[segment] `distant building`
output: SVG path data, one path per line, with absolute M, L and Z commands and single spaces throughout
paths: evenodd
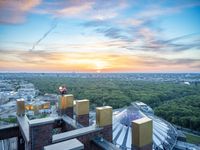
M 20 88 L 18 90 L 18 94 L 20 98 L 24 98 L 25 100 L 29 100 L 33 99 L 36 95 L 36 91 L 33 84 L 29 83 L 25 84 L 27 83 L 22 83 L 21 85 L 20 83 Z
M 37 99 L 41 100 L 42 101 L 46 101 L 50 102 L 50 103 L 55 105 L 58 101 L 58 95 L 56 94 L 50 94 L 46 93 L 45 95 L 37 97 Z
M 14 91 L 14 89 L 10 83 L 10 80 L 0 80 L 0 104 L 4 104 L 4 103 L 14 99 L 18 98 L 18 93 Z
M 26 110 L 29 115 L 45 114 L 47 114 L 51 113 L 51 107 L 50 102 L 44 101 L 33 101 L 29 102 L 27 101 L 25 106 Z

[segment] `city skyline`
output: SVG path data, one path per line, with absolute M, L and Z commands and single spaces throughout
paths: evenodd
M 29 0 L 13 1 L 9 0 L 0 2 L 0 72 L 98 72 L 96 73 L 105 72 L 200 72 L 200 15 L 200 1 L 190 1 L 179 0 L 175 1 L 125 1 L 127 0 L 109 1 L 55 1 Z

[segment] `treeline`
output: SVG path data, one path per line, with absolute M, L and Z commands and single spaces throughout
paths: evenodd
M 172 100 L 169 102 L 164 103 L 164 104 L 159 106 L 156 108 L 155 109 L 155 113 L 159 116 L 169 121 L 170 122 L 180 126 L 192 129 L 198 131 L 200 131 L 200 95 L 193 95 L 191 96 L 187 96 L 177 99 Z
M 195 102 L 200 101 L 200 85 L 186 85 L 178 83 L 164 82 L 137 81 L 122 79 L 103 79 L 89 78 L 91 79 L 83 78 L 45 77 L 30 77 L 25 79 L 34 84 L 39 91 L 41 95 L 48 93 L 58 93 L 58 87 L 61 85 L 66 85 L 68 89 L 68 93 L 74 94 L 75 99 L 84 99 L 86 98 L 90 100 L 91 106 L 90 108 L 93 109 L 97 106 L 110 105 L 114 108 L 119 108 L 127 106 L 131 104 L 131 102 L 137 101 L 141 101 L 149 105 L 155 109 L 155 114 L 158 115 L 171 122 L 181 126 L 190 128 L 196 130 L 200 129 L 195 127 L 200 126 L 199 119 L 200 115 L 194 115 L 195 113 L 200 114 L 200 106 L 195 104 Z M 185 121 L 184 117 L 190 119 L 190 124 L 196 124 L 194 125 L 188 125 L 188 121 Z M 193 105 L 188 105 L 189 101 L 193 101 Z M 189 114 L 191 110 L 193 113 Z M 185 113 L 180 113 L 182 111 Z M 173 117 L 170 116 L 173 114 Z

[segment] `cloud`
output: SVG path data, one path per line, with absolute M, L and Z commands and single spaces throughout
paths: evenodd
M 108 39 L 117 40 L 122 40 L 126 42 L 130 41 L 131 39 L 132 41 L 132 35 L 130 35 L 129 30 L 123 28 L 117 27 L 115 26 L 117 25 L 113 25 L 109 20 L 91 20 L 93 21 L 88 21 L 82 24 L 80 24 L 84 27 L 91 28 L 97 33 L 103 34 L 104 36 L 110 38 Z
M 51 54 L 45 51 L 36 51 L 38 52 L 30 51 L 13 50 L 2 50 L 1 48 L 0 52 L 1 56 L 0 61 L 10 62 L 27 63 L 31 63 L 40 64 L 41 62 L 45 62 L 46 58 L 48 58 Z
M 14 66 L 14 70 L 19 70 L 26 71 L 30 69 L 37 71 L 72 71 L 95 72 L 99 70 L 103 72 L 129 72 L 134 71 L 138 72 L 145 71 L 168 71 L 199 71 L 200 59 L 184 58 L 177 58 L 171 59 L 163 57 L 154 56 L 148 55 L 136 55 L 133 53 L 128 53 L 106 52 L 101 52 L 97 54 L 96 52 L 63 52 L 55 51 L 51 52 L 45 51 L 23 51 L 9 50 L 11 51 L 0 50 L 0 55 L 4 57 L 0 58 L 0 70 L 12 70 Z M 6 68 L 3 66 L 7 66 Z
M 169 49 L 167 50 L 177 52 L 189 50 L 195 48 L 200 48 L 200 43 L 198 39 L 200 37 L 200 33 L 191 33 L 193 34 L 189 34 L 176 37 L 170 39 L 162 40 L 160 39 L 156 41 L 156 40 L 152 42 L 156 43 L 158 50 L 163 51 L 163 49 Z M 187 42 L 184 42 L 184 40 L 187 40 Z
M 91 9 L 92 9 L 92 4 L 93 6 L 94 2 L 77 3 L 77 1 L 71 2 L 73 1 L 68 2 L 71 4 L 67 5 L 65 6 L 67 7 L 63 7 L 63 8 L 59 10 L 59 9 L 54 12 L 56 15 L 57 16 L 61 17 L 66 16 L 75 16 L 80 14 Z
M 152 18 L 143 18 L 129 17 L 131 18 L 127 18 L 120 20 L 115 21 L 117 22 L 117 24 L 128 27 L 132 27 L 130 28 L 135 29 L 133 28 L 137 29 L 139 27 L 152 26 L 152 25 L 156 20 Z
M 154 27 L 153 26 L 150 20 L 141 22 L 133 27 L 131 23 L 129 26 L 125 23 L 125 27 L 122 25 L 117 27 L 107 20 L 108 21 L 103 21 L 97 20 L 99 21 L 90 21 L 83 24 L 81 24 L 85 27 L 92 28 L 96 33 L 100 33 L 104 35 L 106 37 L 112 40 L 120 40 L 125 44 L 120 47 L 129 50 L 136 51 L 140 50 L 141 51 L 151 51 L 160 53 L 167 52 L 176 52 L 185 51 L 196 48 L 200 48 L 200 43 L 198 39 L 200 34 L 199 33 L 195 33 L 186 35 L 183 35 L 169 39 L 162 36 L 162 31 L 160 28 Z M 188 40 L 185 43 L 184 40 Z
M 9 0 L 1 0 L 0 3 L 0 23 L 5 24 L 14 24 L 21 23 L 25 21 L 26 15 L 32 9 L 41 3 L 41 0 L 15 0 L 17 1 Z
M 122 32 L 124 31 L 118 28 L 114 28 L 113 27 L 105 29 L 99 28 L 95 30 L 99 33 L 102 33 L 105 34 L 103 35 L 112 39 L 121 39 L 127 41 L 129 40 L 129 37 Z
M 184 68 L 184 67 L 189 69 L 189 68 L 193 69 L 197 67 L 193 67 L 199 65 L 200 65 L 200 59 L 192 58 L 166 58 L 161 56 L 157 57 L 159 56 L 153 56 L 147 55 L 139 56 L 138 54 L 138 57 L 143 57 L 143 61 L 142 59 L 141 62 L 144 66 L 149 66 L 150 68 L 150 66 L 154 67 L 152 66 L 163 67 L 169 67 L 169 69 L 172 68 L 176 68 L 177 66 L 180 67 Z M 199 67 L 198 69 L 200 69 Z
M 198 33 L 194 33 L 180 36 L 170 39 L 164 42 L 167 43 L 168 43 L 180 40 L 184 39 L 188 39 L 188 38 L 200 35 L 200 32 L 196 32 Z
M 116 17 L 120 12 L 120 10 L 122 10 L 128 6 L 125 0 L 108 0 L 110 1 L 104 0 L 89 0 L 85 1 L 79 0 L 66 0 L 68 1 L 63 1 L 55 2 L 57 1 L 52 2 L 48 2 L 44 3 L 45 5 L 38 8 L 33 11 L 33 12 L 41 14 L 50 14 L 58 18 L 63 18 L 65 17 L 70 18 L 75 17 L 84 19 L 103 20 L 104 20 Z
M 80 25 L 83 25 L 85 27 L 106 27 L 110 26 L 110 22 L 103 20 L 90 20 L 92 21 L 88 21 Z
M 65 52 L 61 52 L 53 51 L 55 52 L 37 51 L 6 51 L 2 50 L 1 49 L 0 54 L 4 56 L 0 58 L 0 62 L 1 66 L 0 69 L 4 68 L 5 69 L 3 66 L 7 63 L 8 64 L 7 69 L 14 67 L 13 66 L 19 70 L 27 70 L 31 65 L 31 69 L 43 69 L 43 71 L 47 70 L 48 69 L 52 70 L 52 71 L 57 69 L 62 71 L 66 70 L 71 71 L 69 70 L 80 71 L 90 71 L 95 72 L 100 69 L 102 70 L 106 70 L 114 67 L 115 69 L 120 68 L 127 62 L 127 58 L 125 60 L 123 55 L 118 54 L 106 53 L 100 53 L 97 55 L 94 51 L 93 53 L 89 52 L 71 52 L 67 53 Z M 117 64 L 117 62 L 121 62 L 120 61 L 124 64 Z
M 45 1 L 41 4 L 40 0 L 30 1 L 6 1 L 0 1 L 0 23 L 19 23 L 24 21 L 28 12 L 49 16 L 60 19 L 64 24 L 70 21 L 70 26 L 77 31 L 64 35 L 72 28 L 58 30 L 64 33 L 53 42 L 46 44 L 42 42 L 55 28 L 56 24 L 50 26 L 38 40 L 31 46 L 30 43 L 16 42 L 12 44 L 7 43 L 0 47 L 8 49 L 15 48 L 19 50 L 0 50 L 0 55 L 1 67 L 7 63 L 20 67 L 24 65 L 24 69 L 30 68 L 35 69 L 39 68 L 44 70 L 50 68 L 56 70 L 56 65 L 61 70 L 85 70 L 93 70 L 100 68 L 106 71 L 114 71 L 118 70 L 125 71 L 129 70 L 132 71 L 158 69 L 162 70 L 162 68 L 169 69 L 169 67 L 175 70 L 181 69 L 198 69 L 199 63 L 199 59 L 192 59 L 192 57 L 186 56 L 182 57 L 184 52 L 187 53 L 192 52 L 195 48 L 194 56 L 200 48 L 199 33 L 184 35 L 179 35 L 169 38 L 163 35 L 163 29 L 159 27 L 162 22 L 162 16 L 170 15 L 181 12 L 183 10 L 200 4 L 198 3 L 182 4 L 171 5 L 171 3 L 163 6 L 163 2 L 145 7 L 144 5 L 127 5 L 131 1 L 115 0 L 88 0 L 84 1 L 80 0 L 54 1 Z M 22 51 L 21 49 L 26 50 L 32 46 L 32 51 Z M 67 35 L 71 39 L 64 39 Z M 78 33 L 85 32 L 84 36 Z M 175 56 L 181 55 L 180 58 L 175 58 Z M 170 55 L 174 57 L 166 57 Z M 82 29 L 84 31 L 78 31 Z
M 118 31 L 118 35 L 122 35 L 124 31 L 126 33 L 126 37 L 128 37 L 127 43 L 122 47 L 130 50 L 139 50 L 148 52 L 149 51 L 161 53 L 166 52 L 178 52 L 185 51 L 193 49 L 198 49 L 200 48 L 200 44 L 199 40 L 200 36 L 200 33 L 195 33 L 184 35 L 179 36 L 171 38 L 167 38 L 164 36 L 159 36 L 163 34 L 162 33 L 159 29 L 153 28 L 155 29 L 149 28 L 151 27 L 141 25 L 136 28 L 130 28 L 130 30 L 125 29 L 121 30 Z M 115 38 L 115 36 L 112 36 L 112 32 L 110 37 L 106 34 L 104 35 L 111 38 Z M 121 38 L 121 40 L 126 40 L 126 38 Z
M 148 6 L 145 10 L 146 11 L 141 11 L 141 12 L 137 14 L 138 18 L 152 18 L 161 16 L 172 15 L 172 14 L 181 12 L 182 10 L 196 6 L 200 6 L 200 2 L 194 2 L 184 3 L 179 3 L 183 1 L 181 1 L 179 2 L 174 6 L 166 7 L 165 7 L 160 4 L 160 5 L 155 4 L 155 5 Z
M 168 4 L 163 5 L 164 2 L 160 2 L 156 4 L 152 4 L 147 7 L 140 9 L 130 16 L 126 17 L 120 17 L 120 19 L 95 20 L 91 20 L 81 25 L 85 27 L 93 29 L 94 32 L 103 34 L 106 37 L 112 40 L 122 40 L 125 44 L 121 48 L 134 51 L 141 51 L 145 52 L 151 51 L 160 53 L 167 52 L 176 52 L 185 51 L 196 48 L 200 47 L 199 41 L 195 41 L 195 36 L 199 36 L 196 33 L 194 34 L 180 36 L 169 39 L 162 35 L 164 30 L 158 26 L 162 23 L 162 19 L 158 18 L 160 17 L 173 14 L 178 13 L 184 10 L 195 6 L 199 6 L 200 4 L 199 2 L 184 2 L 180 4 L 180 0 L 179 2 L 175 2 Z M 136 8 L 138 7 L 133 7 L 139 5 L 140 2 L 136 2 L 138 3 L 134 5 L 133 4 L 132 9 Z M 182 42 L 190 37 L 191 39 L 186 42 Z

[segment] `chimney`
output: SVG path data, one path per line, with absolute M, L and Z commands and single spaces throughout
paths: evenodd
M 152 150 L 152 146 L 153 140 L 152 141 L 153 126 L 152 121 L 151 119 L 147 117 L 145 117 L 132 121 L 132 149 L 137 150 Z
M 109 141 L 112 142 L 112 114 L 113 116 L 112 111 L 112 107 L 108 106 L 105 106 L 101 107 L 96 107 L 96 124 L 98 127 L 102 127 L 103 128 L 102 132 L 103 138 L 104 138 Z
M 66 95 L 61 95 L 59 99 L 59 110 L 61 115 L 65 114 L 72 118 L 73 118 L 73 106 L 74 96 L 72 94 L 68 94 Z
M 83 125 L 84 126 L 89 126 L 89 100 L 85 99 L 83 100 L 76 100 L 76 104 L 75 108 L 76 118 L 77 122 Z
M 17 101 L 17 114 L 18 116 L 22 116 L 25 115 L 25 104 L 24 99 L 17 99 L 16 103 Z

